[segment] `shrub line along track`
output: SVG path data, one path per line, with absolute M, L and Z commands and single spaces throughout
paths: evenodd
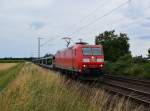
M 129 98 L 133 99 L 137 101 L 145 104 L 150 105 L 150 81 L 148 81 L 133 79 L 124 77 L 114 76 L 108 75 L 104 75 L 103 88 L 109 91 L 120 94 Z

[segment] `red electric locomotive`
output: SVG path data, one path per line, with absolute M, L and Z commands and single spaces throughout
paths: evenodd
M 75 43 L 77 44 L 73 46 L 61 51 L 58 51 L 55 55 L 54 64 L 55 68 L 59 69 L 73 75 L 84 77 L 98 77 L 102 75 L 102 70 L 104 66 L 104 60 L 103 47 L 100 45 L 89 45 L 86 43 L 81 42 L 79 43 Z

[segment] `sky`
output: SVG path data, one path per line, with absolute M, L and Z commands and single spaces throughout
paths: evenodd
M 106 30 L 111 30 L 115 29 L 117 33 L 127 33 L 129 37 L 130 47 L 133 56 L 138 56 L 140 55 L 147 56 L 147 51 L 150 47 L 150 0 L 88 0 L 0 0 L 0 57 L 37 57 L 38 40 L 36 39 L 39 37 L 44 38 L 41 41 L 41 57 L 47 53 L 53 53 L 66 47 L 65 45 L 65 41 L 60 38 L 67 37 L 72 37 L 72 44 L 76 42 L 80 39 L 91 44 L 94 44 L 94 40 L 97 35 L 104 32 Z M 108 13 L 112 10 L 119 6 L 119 8 L 111 13 Z M 121 4 L 125 4 L 120 7 Z

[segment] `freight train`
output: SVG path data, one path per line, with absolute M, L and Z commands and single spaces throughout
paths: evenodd
M 88 45 L 88 44 L 84 42 L 80 42 L 78 43 L 77 43 L 71 47 L 65 49 L 57 52 L 54 56 L 52 56 L 44 58 L 37 59 L 33 60 L 34 63 L 39 65 L 43 67 L 44 67 L 61 71 L 64 75 L 65 74 L 76 77 L 87 78 L 98 78 L 103 76 L 104 58 L 103 49 L 102 45 Z

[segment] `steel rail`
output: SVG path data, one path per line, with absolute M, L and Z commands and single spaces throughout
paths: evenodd
M 108 75 L 104 75 L 104 80 L 102 84 L 103 84 L 102 87 L 107 90 L 110 91 L 120 94 L 129 98 L 131 98 L 137 101 L 141 102 L 145 104 L 150 105 L 150 82 L 148 81 L 134 79 L 115 76 Z
M 149 87 L 150 89 L 150 81 L 146 80 L 141 80 L 133 78 L 129 78 L 121 76 L 117 76 L 105 74 L 104 77 L 104 79 L 109 79 L 123 82 L 127 82 L 133 84 L 140 85 L 144 87 Z

